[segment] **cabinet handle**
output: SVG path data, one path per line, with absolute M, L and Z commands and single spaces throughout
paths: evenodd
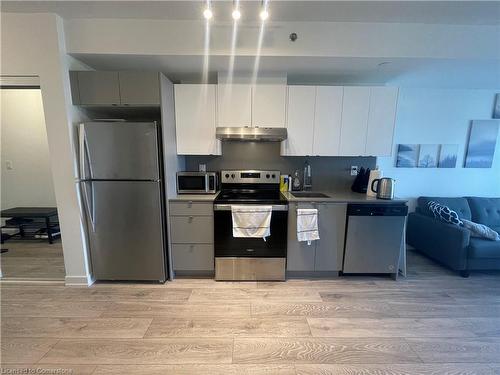
M 193 216 L 189 216 L 188 219 L 189 222 L 191 223 L 193 221 L 194 217 Z

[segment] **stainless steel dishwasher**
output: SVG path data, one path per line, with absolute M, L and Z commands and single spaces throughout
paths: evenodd
M 344 253 L 343 268 L 343 274 L 391 274 L 396 280 L 398 272 L 398 267 L 405 227 L 405 222 L 408 211 L 406 204 L 393 203 L 389 204 L 349 204 L 347 210 L 347 230 Z

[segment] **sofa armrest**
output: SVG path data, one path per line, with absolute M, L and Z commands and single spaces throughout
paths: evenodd
M 408 215 L 407 236 L 407 243 L 410 245 L 423 252 L 430 257 L 442 263 L 455 270 L 465 270 L 467 267 L 467 259 L 470 233 L 467 229 L 440 221 L 431 217 L 417 213 L 412 213 Z

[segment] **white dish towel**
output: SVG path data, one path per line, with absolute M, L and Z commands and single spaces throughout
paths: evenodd
M 307 241 L 307 244 L 310 245 L 312 241 L 319 239 L 318 220 L 318 209 L 297 209 L 297 237 L 299 242 Z
M 270 227 L 272 211 L 272 206 L 258 205 L 253 206 L 243 205 L 232 205 L 231 207 L 232 215 L 233 237 L 244 237 L 263 238 L 265 240 L 270 234 Z

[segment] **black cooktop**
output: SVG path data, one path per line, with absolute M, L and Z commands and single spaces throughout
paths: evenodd
M 279 190 L 245 189 L 223 189 L 213 201 L 217 204 L 223 203 L 228 204 L 232 203 L 243 204 L 286 204 L 287 200 L 282 196 Z

